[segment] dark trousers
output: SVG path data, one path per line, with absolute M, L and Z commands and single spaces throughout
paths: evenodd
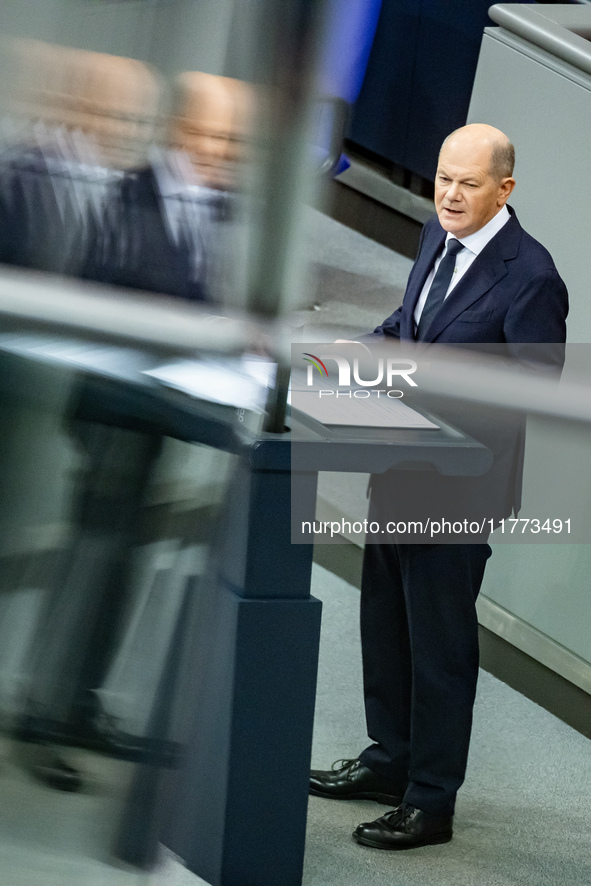
M 72 519 L 73 527 L 71 542 L 50 580 L 52 586 L 36 646 L 31 682 L 25 704 L 30 723 L 36 720 L 40 730 L 43 722 L 54 721 L 77 729 L 91 722 L 101 709 L 94 690 L 102 685 L 121 639 L 122 621 L 130 602 L 130 575 L 134 546 L 140 541 L 143 500 L 150 475 L 162 446 L 162 435 L 124 429 L 86 420 L 77 416 L 69 419 L 68 430 L 84 455 L 85 466 L 75 485 Z
M 361 629 L 366 716 L 369 736 L 374 743 L 360 755 L 364 765 L 399 784 L 405 801 L 431 814 L 452 814 L 456 795 L 465 775 L 479 663 L 477 621 L 475 603 L 491 549 L 488 544 L 366 544 L 364 560 L 361 601 Z

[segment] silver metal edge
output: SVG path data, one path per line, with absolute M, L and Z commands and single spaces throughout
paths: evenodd
M 484 32 L 483 41 L 488 38 L 497 41 L 555 72 L 586 89 L 591 89 L 589 75 L 560 58 L 512 32 L 500 27 L 487 27 Z M 469 122 L 473 122 L 469 115 Z
M 581 7 L 549 6 L 542 9 L 523 4 L 496 4 L 489 9 L 489 16 L 496 24 L 536 45 L 585 72 L 591 75 L 591 42 L 575 32 L 582 27 L 591 28 L 591 8 Z M 558 15 L 554 16 L 554 9 L 558 10 Z
M 190 306 L 173 298 L 123 290 L 54 276 L 0 267 L 0 315 L 28 326 L 80 331 L 95 337 L 129 341 L 139 345 L 150 345 L 182 352 L 193 352 L 198 349 L 228 352 L 244 347 L 252 334 L 253 323 L 241 318 L 227 318 L 214 314 L 203 305 Z
M 531 625 L 481 593 L 476 604 L 479 623 L 484 627 L 584 691 L 591 694 L 591 664 Z
M 360 193 L 420 223 L 424 223 L 436 212 L 433 201 L 415 194 L 389 180 L 386 176 L 357 159 L 349 159 L 351 167 L 337 176 L 335 180 Z

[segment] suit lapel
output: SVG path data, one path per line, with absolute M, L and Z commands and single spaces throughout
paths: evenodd
M 470 267 L 445 301 L 440 310 L 433 320 L 426 334 L 425 341 L 432 342 L 466 310 L 494 287 L 507 273 L 506 261 L 516 256 L 521 236 L 521 227 L 513 213 L 508 222 L 486 246 L 473 262 Z
M 414 267 L 412 275 L 409 281 L 405 295 L 405 311 L 403 317 L 404 321 L 401 330 L 401 339 L 413 341 L 415 337 L 414 330 L 414 312 L 423 287 L 438 254 L 442 248 L 446 233 L 435 219 L 433 228 L 426 237 Z

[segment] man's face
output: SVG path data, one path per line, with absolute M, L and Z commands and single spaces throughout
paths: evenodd
M 441 149 L 435 182 L 435 207 L 441 226 L 448 232 L 461 239 L 479 230 L 493 218 L 506 202 L 515 184 L 513 178 L 506 178 L 499 181 L 490 175 L 491 145 L 472 137 L 458 136 L 449 140 Z
M 175 119 L 173 138 L 175 145 L 186 152 L 201 180 L 205 185 L 215 188 L 227 188 L 232 184 L 233 170 L 229 158 L 233 129 L 234 110 L 232 93 L 227 78 L 204 75 L 194 79 L 193 88 L 187 91 L 183 113 Z

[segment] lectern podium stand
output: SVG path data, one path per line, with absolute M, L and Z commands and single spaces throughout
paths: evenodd
M 116 854 L 129 863 L 147 865 L 156 858 L 159 840 L 179 856 L 189 868 L 213 886 L 299 886 L 302 877 L 321 612 L 321 603 L 310 595 L 313 545 L 298 537 L 297 526 L 314 519 L 318 470 L 380 473 L 412 461 L 428 462 L 444 474 L 481 474 L 490 467 L 492 455 L 485 447 L 439 421 L 439 429 L 330 428 L 298 413 L 291 416 L 291 430 L 283 434 L 253 433 L 236 420 L 236 409 L 189 398 L 162 387 L 141 372 L 155 362 L 151 355 L 114 349 L 109 376 L 88 369 L 80 389 L 79 415 L 85 419 L 205 444 L 234 453 L 237 461 L 206 576 L 190 581 L 151 720 L 149 737 L 159 742 L 168 735 L 172 714 L 181 710 L 183 749 L 181 764 L 171 777 L 149 763 L 137 766 L 117 839 Z M 3 360 L 38 359 L 44 338 L 0 336 L 0 355 Z M 292 484 L 298 489 L 292 503 Z
M 195 710 L 185 765 L 178 780 L 170 819 L 162 839 L 195 873 L 214 886 L 299 886 L 302 875 L 320 624 L 320 603 L 309 595 L 313 545 L 290 543 L 291 520 L 314 520 L 318 470 L 380 472 L 417 457 L 428 460 L 446 474 L 480 474 L 490 466 L 490 451 L 443 424 L 438 430 L 409 431 L 359 428 L 335 431 L 300 415 L 289 434 L 237 439 L 240 461 L 229 495 L 218 553 L 190 643 L 199 651 L 194 695 L 186 700 Z M 292 475 L 298 492 L 294 498 L 295 516 L 290 507 Z

